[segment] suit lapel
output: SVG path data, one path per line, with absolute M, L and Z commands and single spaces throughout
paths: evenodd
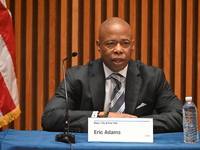
M 94 110 L 97 110 L 102 111 L 104 107 L 105 91 L 105 75 L 103 69 L 103 64 L 101 60 L 102 59 L 98 59 L 98 60 L 93 62 L 93 64 L 91 64 L 90 69 L 90 73 L 91 73 L 90 75 L 89 84 L 92 98 Z
M 101 111 L 104 109 L 105 89 L 105 75 L 103 69 L 103 63 L 101 59 L 97 59 L 99 60 L 93 62 L 90 66 L 90 77 L 89 84 L 92 98 L 94 110 L 98 110 Z M 142 82 L 142 80 L 140 76 L 140 72 L 138 69 L 134 60 L 131 60 L 129 64 L 126 82 L 125 101 L 126 101 L 125 106 L 125 112 L 130 114 L 134 114 L 135 110 L 138 100 L 138 98 Z
M 140 76 L 140 72 L 137 67 L 136 64 L 137 63 L 133 60 L 131 60 L 129 64 L 127 76 L 126 83 L 125 100 L 125 112 L 130 114 L 134 114 L 137 103 L 140 90 L 142 82 L 142 80 Z

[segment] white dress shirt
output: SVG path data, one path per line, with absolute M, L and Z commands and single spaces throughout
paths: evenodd
M 106 78 L 105 85 L 105 100 L 104 107 L 104 111 L 108 111 L 110 105 L 112 93 L 113 93 L 113 89 L 115 88 L 116 84 L 116 82 L 110 78 L 108 77 L 114 72 L 112 71 L 103 63 L 104 70 L 105 74 L 105 80 Z M 120 83 L 121 81 L 122 85 L 124 88 L 125 90 L 125 79 L 126 79 L 128 64 L 124 69 L 118 72 L 120 74 L 125 78 L 121 78 Z
M 114 89 L 116 85 L 116 82 L 114 81 L 110 78 L 108 77 L 113 73 L 115 72 L 111 71 L 103 62 L 103 66 L 105 74 L 105 96 L 104 111 L 108 111 L 109 109 L 110 104 L 111 100 L 111 97 Z M 125 90 L 125 84 L 127 72 L 128 64 L 124 69 L 118 72 L 120 74 L 125 78 L 121 78 L 120 81 L 122 84 L 122 85 L 124 88 Z M 93 111 L 92 116 L 90 117 L 94 117 L 96 118 L 98 114 L 98 111 Z

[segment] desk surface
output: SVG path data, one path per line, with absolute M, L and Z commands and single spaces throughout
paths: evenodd
M 109 142 L 88 142 L 88 135 L 85 133 L 71 133 L 76 136 L 76 143 L 72 145 L 73 149 L 76 150 L 123 150 L 145 149 L 150 150 L 160 149 L 165 150 L 169 149 L 173 150 L 178 149 L 200 149 L 200 143 L 191 144 L 187 144 L 183 142 L 183 134 L 182 132 L 178 132 L 176 133 L 154 134 L 154 142 L 152 143 L 131 143 Z M 57 150 L 66 149 L 64 150 L 70 149 L 70 145 L 65 143 L 55 141 L 55 136 L 60 133 L 58 132 L 50 132 L 38 130 L 28 131 L 16 130 L 10 129 L 8 129 L 1 132 L 0 133 L 0 149 L 3 150 L 24 150 L 26 149 L 31 150 L 35 149 L 46 150 L 56 149 Z

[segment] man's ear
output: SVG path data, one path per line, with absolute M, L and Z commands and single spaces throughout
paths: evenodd
M 96 40 L 96 43 L 98 51 L 101 52 L 100 47 L 100 41 L 98 40 Z
M 133 38 L 132 43 L 132 51 L 134 51 L 135 42 Z

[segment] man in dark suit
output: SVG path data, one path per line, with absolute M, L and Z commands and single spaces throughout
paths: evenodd
M 90 62 L 88 64 L 81 66 L 75 66 L 67 70 L 66 75 L 67 88 L 69 104 L 69 112 L 70 132 L 88 132 L 88 117 L 94 117 L 131 118 L 153 118 L 154 133 L 167 132 L 175 132 L 182 131 L 182 104 L 178 98 L 174 94 L 161 69 L 151 66 L 146 65 L 140 61 L 131 59 L 131 57 L 134 47 L 134 40 L 132 40 L 131 28 L 128 23 L 121 19 L 116 17 L 114 17 L 107 20 L 101 24 L 99 32 L 99 38 L 96 42 L 98 50 L 101 54 L 101 58 Z M 42 126 L 44 130 L 53 131 L 63 131 L 65 118 L 66 106 L 64 83 L 64 80 L 59 86 L 54 96 L 48 103 L 44 111 L 42 118 Z M 112 80 L 110 76 L 113 72 L 120 74 L 122 89 L 124 89 L 125 97 L 123 104 L 125 110 L 121 112 L 110 112 L 112 92 L 116 85 L 116 83 Z

